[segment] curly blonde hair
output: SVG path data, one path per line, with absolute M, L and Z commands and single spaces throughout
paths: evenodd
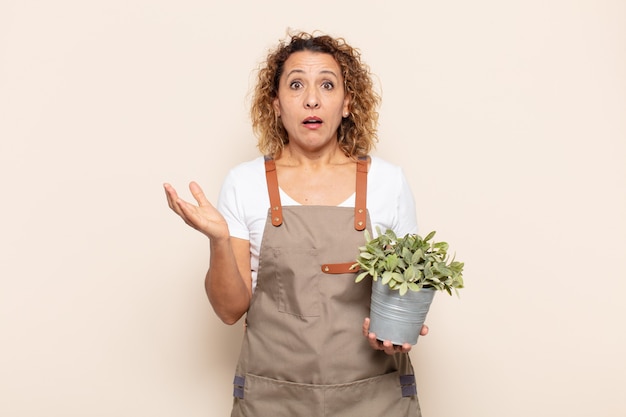
M 344 88 L 350 100 L 349 107 L 350 113 L 348 117 L 343 118 L 337 132 L 339 146 L 346 156 L 354 158 L 367 155 L 377 141 L 378 106 L 380 102 L 380 96 L 375 92 L 369 67 L 362 62 L 359 50 L 348 45 L 343 38 L 336 38 L 326 35 L 316 35 L 304 32 L 291 35 L 289 41 L 281 41 L 275 49 L 270 51 L 265 62 L 258 71 L 258 80 L 253 93 L 252 103 L 250 111 L 253 129 L 258 138 L 258 148 L 265 155 L 279 157 L 284 147 L 289 141 L 287 132 L 275 111 L 273 103 L 278 94 L 279 81 L 284 69 L 285 62 L 293 52 L 308 51 L 330 54 L 340 66 L 344 80 Z

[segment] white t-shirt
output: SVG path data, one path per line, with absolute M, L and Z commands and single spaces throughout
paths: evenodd
M 217 207 L 227 222 L 231 236 L 250 241 L 252 277 L 253 290 L 255 289 L 261 243 L 268 212 L 270 205 L 265 173 L 264 158 L 259 157 L 250 161 L 242 163 L 232 169 L 227 175 L 222 186 Z M 399 237 L 409 233 L 417 233 L 417 223 L 414 197 L 401 168 L 376 157 L 371 157 L 371 163 L 368 175 L 367 198 L 367 207 L 373 227 L 373 234 L 376 235 L 376 226 L 383 232 L 391 228 Z M 300 205 L 286 194 L 283 190 L 279 189 L 282 206 L 296 206 Z M 355 207 L 355 194 L 338 206 L 347 207 Z

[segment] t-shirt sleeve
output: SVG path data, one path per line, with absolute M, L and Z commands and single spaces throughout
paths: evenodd
M 238 194 L 237 180 L 232 170 L 226 177 L 221 188 L 218 200 L 217 209 L 225 219 L 229 228 L 230 236 L 247 240 L 250 240 L 250 233 L 245 220 L 245 212 L 242 200 Z
M 418 229 L 416 214 L 416 206 L 414 196 L 410 186 L 403 171 L 400 168 L 399 175 L 399 188 L 398 192 L 396 224 L 394 226 L 394 230 L 398 236 L 403 236 L 408 233 L 417 233 Z
M 399 236 L 403 236 L 409 233 L 417 233 L 417 226 L 416 205 L 412 190 L 403 171 L 399 166 L 391 164 L 379 158 L 373 158 L 368 181 L 368 203 L 372 224 L 372 231 L 374 236 L 378 236 L 378 229 L 382 234 L 388 229 L 392 230 Z

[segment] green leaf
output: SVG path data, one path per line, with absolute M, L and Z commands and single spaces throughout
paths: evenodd
M 417 271 L 413 265 L 409 265 L 406 269 L 403 274 L 404 280 L 409 282 L 413 282 L 416 278 Z
M 393 272 L 392 275 L 392 279 L 398 282 L 404 282 L 403 276 L 402 274 L 397 272 Z
M 391 271 L 384 271 L 382 275 L 382 284 L 385 285 L 389 284 L 390 280 L 392 279 L 393 275 Z
M 394 231 L 390 229 L 387 229 L 385 233 L 385 236 L 389 237 L 392 241 L 396 241 L 397 239 L 397 237 Z
M 398 256 L 395 254 L 393 254 L 388 256 L 385 260 L 385 266 L 386 270 L 391 271 L 395 270 L 398 265 Z
M 434 248 L 439 249 L 445 251 L 447 251 L 449 246 L 447 242 L 437 242 L 439 243 L 434 243 L 433 246 Z
M 408 286 L 406 282 L 404 282 L 400 285 L 399 289 L 399 293 L 401 296 L 405 295 L 408 290 Z
M 416 264 L 422 259 L 424 254 L 422 250 L 423 249 L 417 249 L 413 254 L 411 258 L 411 263 Z
M 434 265 L 435 270 L 442 274 L 444 276 L 451 276 L 453 275 L 453 271 L 446 267 L 445 263 L 441 262 L 439 262 Z
M 403 247 L 402 250 L 402 258 L 406 264 L 408 264 L 413 263 L 412 258 L 413 260 L 413 255 L 410 249 L 406 247 Z
M 366 271 L 358 275 L 355 280 L 356 283 L 361 282 L 365 277 L 369 275 L 369 272 Z

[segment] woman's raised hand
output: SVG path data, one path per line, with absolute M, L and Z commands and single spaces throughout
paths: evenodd
M 208 200 L 201 188 L 196 182 L 190 182 L 189 188 L 198 205 L 192 204 L 181 199 L 174 188 L 169 184 L 164 184 L 165 191 L 169 207 L 182 218 L 184 222 L 188 225 L 204 234 L 211 239 L 220 239 L 229 238 L 229 232 L 227 224 L 224 218 Z

